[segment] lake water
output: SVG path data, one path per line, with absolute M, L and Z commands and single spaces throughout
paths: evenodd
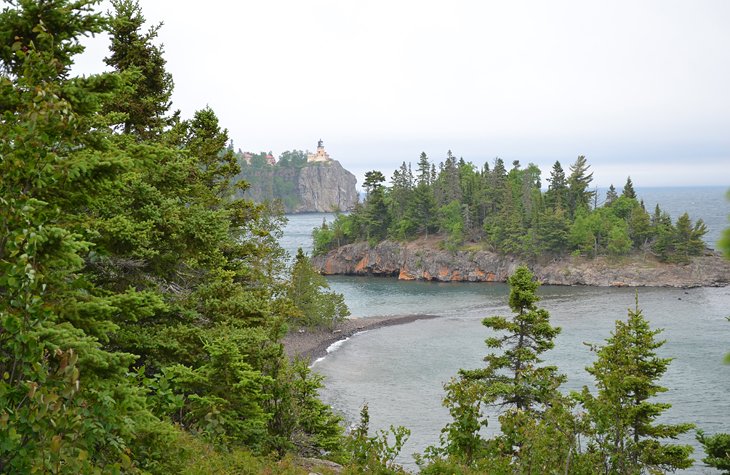
M 476 368 L 483 365 L 487 329 L 480 324 L 483 317 L 491 315 L 509 315 L 507 285 L 496 283 L 452 283 L 408 282 L 385 278 L 359 277 L 330 277 L 331 288 L 343 294 L 353 316 L 365 318 L 380 315 L 435 314 L 439 318 L 379 329 L 354 335 L 313 367 L 326 378 L 322 398 L 343 415 L 349 423 L 356 423 L 362 404 L 369 403 L 372 430 L 385 429 L 391 424 L 407 426 L 413 433 L 399 461 L 415 471 L 410 455 L 438 442 L 439 431 L 449 420 L 448 412 L 441 405 L 443 386 L 461 368 Z M 664 422 L 693 422 L 708 433 L 730 432 L 730 366 L 721 364 L 723 356 L 730 348 L 730 287 L 690 289 L 638 288 L 639 304 L 653 328 L 664 328 L 661 337 L 668 341 L 660 350 L 660 355 L 674 358 L 661 383 L 670 389 L 660 397 L 674 406 L 663 415 Z M 628 308 L 634 305 L 635 289 L 543 286 L 539 291 L 542 306 L 550 312 L 553 324 L 563 328 L 554 348 L 545 358 L 569 377 L 565 390 L 578 389 L 593 382 L 584 368 L 593 362 L 595 356 L 584 343 L 602 343 L 609 335 L 616 319 L 625 319 Z M 675 218 L 687 210 L 692 219 L 703 218 L 709 229 L 706 241 L 713 248 L 727 222 L 730 207 L 724 198 L 724 187 L 702 188 L 666 188 L 636 189 L 650 211 L 657 202 Z M 291 215 L 281 244 L 291 252 L 301 245 L 307 251 L 311 251 L 311 229 L 333 216 L 321 214 Z M 678 442 L 695 445 L 695 457 L 698 461 L 703 455 L 691 432 Z M 682 473 L 717 473 L 697 462 L 693 468 Z

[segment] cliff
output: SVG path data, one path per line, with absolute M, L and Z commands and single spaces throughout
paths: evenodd
M 338 161 L 331 160 L 327 162 L 318 162 L 308 163 L 300 167 L 267 166 L 263 167 L 245 167 L 238 178 L 249 183 L 249 187 L 242 196 L 258 202 L 280 200 L 286 213 L 346 211 L 352 209 L 357 202 L 358 196 L 355 188 L 356 180 L 354 175 L 342 167 Z
M 484 250 L 458 251 L 453 252 L 440 249 L 436 239 L 426 240 L 422 239 L 407 243 L 385 241 L 372 248 L 366 243 L 350 244 L 334 250 L 323 256 L 315 256 L 311 261 L 322 274 L 393 276 L 403 280 L 428 280 L 445 282 L 458 281 L 481 282 L 504 282 L 520 264 L 527 264 L 542 283 L 554 285 L 698 287 L 703 286 L 726 286 L 730 281 L 730 263 L 717 254 L 710 252 L 703 256 L 694 257 L 688 265 L 662 263 L 650 256 L 634 256 L 613 260 L 602 257 L 591 259 L 573 256 L 544 263 L 529 263 L 512 256 L 503 256 Z

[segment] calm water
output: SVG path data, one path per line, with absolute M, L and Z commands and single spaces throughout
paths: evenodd
M 461 368 L 478 368 L 487 350 L 484 342 L 488 331 L 480 324 L 483 317 L 496 314 L 508 315 L 507 299 L 508 288 L 505 284 L 405 282 L 385 278 L 333 277 L 330 282 L 333 289 L 342 293 L 354 316 L 361 317 L 418 313 L 436 314 L 439 318 L 365 332 L 354 336 L 314 366 L 327 380 L 322 396 L 351 423 L 356 422 L 362 403 L 369 403 L 372 430 L 385 429 L 391 424 L 407 426 L 413 432 L 400 461 L 415 470 L 410 455 L 438 442 L 439 431 L 449 420 L 447 411 L 441 405 L 442 385 Z M 662 338 L 667 340 L 660 354 L 674 359 L 661 383 L 671 389 L 661 397 L 674 406 L 663 417 L 666 422 L 693 422 L 709 433 L 730 430 L 730 366 L 722 365 L 722 357 L 730 348 L 730 288 L 684 289 L 640 288 L 639 293 L 640 306 L 654 328 L 663 328 Z M 550 311 L 553 323 L 564 329 L 546 358 L 568 376 L 567 391 L 593 383 L 583 368 L 593 362 L 594 356 L 583 342 L 601 343 L 613 328 L 615 319 L 625 319 L 628 308 L 634 305 L 634 289 L 543 286 L 540 290 L 541 305 Z M 730 208 L 724 198 L 725 188 L 657 188 L 637 190 L 650 210 L 657 202 L 675 218 L 686 210 L 693 220 L 701 217 L 709 227 L 707 243 L 715 243 L 725 225 Z M 311 229 L 332 215 L 307 214 L 290 216 L 282 244 L 291 251 L 300 246 L 311 251 Z M 696 446 L 695 459 L 701 459 L 702 455 L 691 433 L 679 441 Z M 682 473 L 716 473 L 698 463 L 694 468 Z

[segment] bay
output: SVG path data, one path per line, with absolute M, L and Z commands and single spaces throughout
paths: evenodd
M 399 460 L 412 470 L 417 470 L 410 455 L 438 442 L 439 431 L 450 420 L 447 411 L 441 405 L 444 384 L 462 368 L 479 368 L 487 351 L 484 341 L 488 334 L 480 319 L 490 315 L 509 315 L 507 304 L 508 286 L 500 283 L 454 283 L 406 282 L 388 278 L 335 276 L 329 278 L 332 289 L 342 293 L 354 316 L 361 318 L 384 315 L 433 314 L 439 318 L 379 329 L 355 335 L 313 367 L 326 378 L 322 398 L 343 415 L 349 424 L 356 423 L 362 404 L 369 404 L 372 430 L 387 429 L 391 424 L 409 427 L 412 435 Z M 730 432 L 730 366 L 722 364 L 722 357 L 730 348 L 730 288 L 688 289 L 644 288 L 640 289 L 542 286 L 539 291 L 542 306 L 550 312 L 553 323 L 564 328 L 546 359 L 569 377 L 564 390 L 577 390 L 593 383 L 585 369 L 596 357 L 584 343 L 602 343 L 610 334 L 616 319 L 625 319 L 638 294 L 639 304 L 653 328 L 663 328 L 662 338 L 668 340 L 659 353 L 674 359 L 661 383 L 670 389 L 659 398 L 674 406 L 662 416 L 665 423 L 691 422 L 709 433 Z M 693 220 L 703 218 L 709 230 L 706 240 L 711 247 L 719 238 L 730 210 L 722 187 L 636 189 L 651 213 L 655 201 L 675 219 L 686 210 Z M 281 244 L 292 253 L 300 246 L 311 253 L 311 228 L 334 218 L 331 214 L 289 215 Z M 678 441 L 694 445 L 696 461 L 704 457 L 691 432 Z M 697 462 L 694 467 L 681 473 L 717 473 Z M 488 431 L 496 431 L 496 419 L 493 415 Z

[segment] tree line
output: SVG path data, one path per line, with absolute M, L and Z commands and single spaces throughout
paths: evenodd
M 364 240 L 374 243 L 386 239 L 407 240 L 439 233 L 448 249 L 455 250 L 467 243 L 478 243 L 496 252 L 531 258 L 576 254 L 591 257 L 607 255 L 617 257 L 636 252 L 648 253 L 663 261 L 685 263 L 706 249 L 702 239 L 708 230 L 701 219 L 693 223 L 686 212 L 675 221 L 657 204 L 651 214 L 637 196 L 629 176 L 620 196 L 612 184 L 602 201 L 590 187 L 593 174 L 584 156 L 579 156 L 566 173 L 558 160 L 551 169 L 546 190 L 541 189 L 541 171 L 534 163 L 524 167 L 516 160 L 509 171 L 498 157 L 491 166 L 487 163 L 481 168 L 456 157 L 449 151 L 445 160 L 436 167 L 423 152 L 414 173 L 411 164 L 404 163 L 393 173 L 388 186 L 382 171 L 367 172 L 364 180 L 365 200 L 350 215 L 339 215 L 334 222 L 317 229 L 314 235 L 316 253 L 322 253 L 347 243 Z
M 317 398 L 322 378 L 312 374 L 305 362 L 290 362 L 280 342 L 289 327 L 333 324 L 348 314 L 341 297 L 327 290 L 327 282 L 309 269 L 304 255 L 290 268 L 278 243 L 283 218 L 266 208 L 235 196 L 245 184 L 233 180 L 241 169 L 214 111 L 207 107 L 185 120 L 170 107 L 174 80 L 166 70 L 163 48 L 155 43 L 160 25 L 144 30 L 144 18 L 137 0 L 112 0 L 110 14 L 96 12 L 97 0 L 6 1 L 0 13 L 0 388 L 0 473 L 224 473 L 277 467 L 267 456 L 314 455 L 346 460 L 341 419 Z M 108 73 L 76 76 L 71 70 L 83 36 L 109 34 Z

